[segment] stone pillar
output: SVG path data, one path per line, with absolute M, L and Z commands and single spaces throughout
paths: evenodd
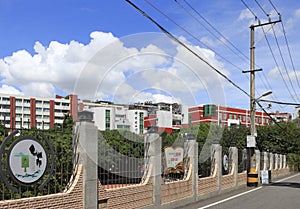
M 286 156 L 287 155 L 283 155 L 283 168 L 286 168 L 287 167 Z
M 186 143 L 184 144 L 189 148 L 188 151 L 188 157 L 190 158 L 190 162 L 192 169 L 192 176 L 193 188 L 192 186 L 193 194 L 193 198 L 195 202 L 197 200 L 198 192 L 198 144 L 195 139 L 195 137 L 192 139 L 188 139 Z
M 282 169 L 283 167 L 283 156 L 281 153 L 279 156 L 279 169 Z
M 97 128 L 92 121 L 93 117 L 93 112 L 84 111 L 78 113 L 78 121 L 76 125 L 79 130 L 79 142 L 78 146 L 79 154 L 79 163 L 83 165 L 83 209 L 98 209 L 98 132 Z
M 213 143 L 211 147 L 211 157 L 213 165 L 211 166 L 214 168 L 213 173 L 213 175 L 216 175 L 218 179 L 218 184 L 219 192 L 221 192 L 222 182 L 222 147 L 217 143 Z
M 267 152 L 263 152 L 263 170 L 268 170 L 268 165 L 267 167 L 268 161 L 268 153 Z
M 273 169 L 277 170 L 278 169 L 278 165 L 279 157 L 277 153 L 275 155 L 275 168 Z
M 161 160 L 162 162 L 161 157 L 162 147 L 161 138 L 158 133 L 152 132 L 154 133 L 149 133 L 146 137 L 146 139 L 150 144 L 148 152 L 149 158 L 149 162 L 153 167 L 152 173 L 151 175 L 153 183 L 153 201 L 154 207 L 160 207 L 161 203 L 161 186 L 162 180 L 161 176 L 162 172 L 161 167 L 162 169 Z
M 235 186 L 238 186 L 238 148 L 234 145 L 236 144 L 231 144 L 231 147 L 229 149 L 229 154 L 231 161 L 231 167 L 230 172 L 233 173 L 234 177 Z
M 274 170 L 274 154 L 273 153 L 269 153 L 270 165 L 269 171 L 270 170 Z
M 260 172 L 260 159 L 261 155 L 260 157 L 260 151 L 259 150 L 255 150 L 256 162 L 256 170 L 258 174 L 258 180 L 259 180 L 261 175 Z

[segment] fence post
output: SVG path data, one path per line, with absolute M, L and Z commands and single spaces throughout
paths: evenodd
M 149 133 L 149 134 L 146 139 L 147 139 L 150 144 L 148 154 L 150 159 L 149 160 L 150 166 L 152 163 L 153 168 L 152 172 L 153 192 L 153 203 L 155 207 L 159 207 L 161 204 L 161 186 L 162 180 L 161 176 L 162 172 L 162 167 L 161 163 L 162 159 L 161 157 L 162 147 L 161 137 L 156 133 Z
M 229 149 L 229 152 L 231 156 L 231 169 L 233 169 L 234 183 L 235 186 L 238 186 L 238 149 L 235 145 L 235 142 L 234 144 L 232 143 Z
M 222 148 L 218 142 L 214 142 L 211 146 L 212 152 L 212 157 L 211 158 L 214 165 L 210 165 L 214 168 L 213 173 L 214 175 L 216 171 L 217 172 L 216 175 L 217 175 L 218 187 L 219 192 L 221 192 L 222 182 Z
M 268 170 L 268 165 L 267 167 L 268 163 L 268 153 L 267 152 L 263 152 L 263 170 Z
M 196 201 L 198 194 L 198 144 L 195 139 L 191 140 L 188 140 L 186 143 L 186 147 L 187 145 L 190 149 L 188 151 L 188 156 L 190 159 L 190 163 L 192 167 L 192 185 L 193 195 L 194 201 Z
M 273 169 L 277 170 L 278 168 L 278 161 L 279 157 L 278 159 L 278 155 L 279 154 L 275 153 L 275 168 Z
M 287 155 L 283 155 L 283 168 L 286 168 L 287 167 L 286 156 Z
M 98 136 L 98 131 L 93 122 L 92 123 L 93 116 L 93 112 L 83 111 L 78 113 L 78 118 L 79 122 L 77 122 L 77 126 L 79 126 L 79 163 L 83 165 L 83 209 L 98 209 Z
M 271 171 L 274 170 L 274 154 L 273 153 L 269 153 L 270 165 L 269 171 L 270 169 Z
M 283 156 L 281 153 L 279 156 L 279 162 L 280 160 L 279 165 L 279 169 L 282 169 L 283 167 Z
M 261 156 L 260 155 L 260 151 L 259 150 L 255 150 L 256 160 L 256 170 L 258 174 L 258 184 L 260 182 L 260 178 L 261 174 L 260 169 L 260 160 Z

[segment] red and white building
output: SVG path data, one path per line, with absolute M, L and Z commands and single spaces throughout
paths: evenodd
M 276 113 L 270 113 L 270 114 L 274 121 L 275 120 L 277 122 L 284 122 L 291 121 L 292 117 L 293 116 L 289 113 L 281 113 L 278 111 L 274 112 Z
M 158 104 L 153 104 L 152 107 L 151 111 L 148 111 L 148 116 L 145 117 L 145 121 L 144 125 L 146 130 L 150 126 L 157 126 L 159 132 L 162 131 L 166 131 L 169 135 L 173 130 L 177 130 L 183 127 L 187 127 L 188 125 L 188 109 L 186 106 L 175 103 L 174 104 L 162 103 L 156 103 Z
M 78 106 L 78 99 L 77 95 L 70 95 L 66 98 L 61 97 L 57 96 L 56 98 L 49 98 L 31 97 L 19 95 L 14 95 L 0 94 L 0 120 L 3 125 L 4 123 L 6 127 L 15 128 L 23 128 L 32 127 L 43 128 L 47 129 L 53 127 L 55 123 L 62 124 L 64 117 L 64 115 L 68 113 L 72 116 L 74 120 L 77 120 Z
M 198 124 L 207 122 L 209 123 L 213 123 L 217 124 L 221 126 L 242 125 L 250 126 L 250 110 L 246 110 L 237 108 L 228 107 L 216 105 L 209 104 L 207 105 L 202 105 L 194 107 L 189 108 L 188 112 L 189 114 L 189 124 Z M 261 112 L 256 112 L 255 117 L 255 121 L 256 125 L 267 125 L 271 123 L 271 120 L 267 113 Z
M 66 97 L 47 98 L 31 97 L 19 95 L 14 95 L 0 94 L 0 122 L 11 128 L 21 128 L 34 127 L 47 129 L 53 127 L 55 123 L 62 124 L 65 114 L 70 114 L 75 122 L 77 119 L 78 111 L 87 110 L 94 112 L 94 121 L 99 130 L 106 130 L 119 129 L 128 130 L 137 134 L 145 134 L 148 128 L 152 126 L 158 127 L 158 131 L 165 131 L 168 133 L 181 128 L 186 127 L 190 124 L 198 124 L 207 122 L 217 124 L 221 126 L 242 125 L 250 126 L 250 111 L 242 109 L 222 106 L 209 104 L 190 107 L 175 103 L 156 103 L 148 102 L 129 105 L 116 105 L 110 102 L 100 102 L 78 101 L 77 95 L 70 95 Z M 255 122 L 257 126 L 271 124 L 271 120 L 268 114 L 261 112 L 256 112 Z M 278 121 L 286 121 L 291 120 L 291 114 L 287 113 L 277 113 L 271 113 L 272 117 Z

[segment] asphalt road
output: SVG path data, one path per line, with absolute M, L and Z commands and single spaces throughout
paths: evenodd
M 282 179 L 270 184 L 257 187 L 250 188 L 246 188 L 232 192 L 212 198 L 200 201 L 197 203 L 189 205 L 184 207 L 180 207 L 180 209 L 207 209 L 205 208 L 214 209 L 300 209 L 300 174 L 296 174 L 286 178 Z

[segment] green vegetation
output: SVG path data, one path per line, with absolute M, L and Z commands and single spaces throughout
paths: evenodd
M 257 138 L 256 136 L 257 148 L 261 151 L 266 151 L 274 153 L 283 154 L 287 154 L 290 165 L 294 169 L 300 171 L 300 120 L 296 118 L 296 120 L 288 122 L 282 122 L 278 125 L 260 126 L 257 127 Z M 166 146 L 175 145 L 180 140 L 179 133 L 192 133 L 196 135 L 196 140 L 199 145 L 199 153 L 205 149 L 209 149 L 210 145 L 215 141 L 219 141 L 220 145 L 224 147 L 229 147 L 233 142 L 237 147 L 238 149 L 242 149 L 246 148 L 246 139 L 247 135 L 250 135 L 250 129 L 244 126 L 239 126 L 223 127 L 223 128 L 213 124 L 204 123 L 199 125 L 191 126 L 181 129 L 180 132 L 174 132 L 168 136 L 166 133 L 161 133 L 163 147 Z M 201 155 L 200 160 L 201 162 Z
M 33 187 L 29 186 L 20 186 L 22 193 L 12 193 L 1 180 L 0 195 L 3 197 L 0 199 L 7 199 L 23 197 L 27 197 L 44 194 L 62 192 L 66 187 L 70 179 L 73 167 L 72 160 L 73 149 L 72 144 L 73 133 L 72 132 L 74 123 L 70 115 L 66 115 L 63 124 L 57 125 L 52 129 L 43 132 L 45 136 L 49 139 L 54 149 L 56 161 L 54 174 L 51 178 L 50 182 L 40 191 Z M 185 140 L 184 135 L 186 133 L 194 134 L 199 145 L 200 162 L 200 166 L 206 167 L 210 167 L 210 145 L 217 141 L 224 147 L 228 147 L 234 142 L 238 148 L 242 149 L 246 147 L 246 136 L 250 134 L 249 128 L 242 126 L 220 127 L 213 124 L 204 123 L 199 125 L 193 125 L 174 132 L 168 135 L 164 132 L 160 133 L 162 140 L 162 147 L 169 146 L 182 146 Z M 262 126 L 257 127 L 257 147 L 262 151 L 267 151 L 282 154 L 287 154 L 289 166 L 293 171 L 300 171 L 300 119 L 289 122 L 282 122 L 278 125 Z M 99 132 L 98 138 L 99 142 L 99 159 L 106 165 L 113 166 L 109 168 L 118 168 L 117 162 L 121 163 L 120 158 L 117 154 L 110 154 L 114 151 L 136 159 L 143 159 L 144 155 L 144 137 L 125 131 L 112 130 Z M 39 138 L 38 130 L 34 127 L 29 130 L 22 130 L 20 137 L 26 135 L 32 135 Z M 0 124 L 0 137 L 2 141 L 9 131 Z M 4 157 L 2 163 L 6 163 Z
M 7 188 L 6 184 L 0 178 L 0 199 L 15 199 L 25 197 L 30 197 L 38 195 L 51 194 L 60 192 L 64 191 L 69 181 L 72 174 L 73 168 L 72 158 L 73 152 L 72 142 L 73 132 L 72 134 L 74 123 L 70 115 L 65 115 L 65 119 L 62 125 L 57 125 L 53 128 L 48 130 L 40 130 L 36 128 L 26 129 L 20 130 L 19 134 L 15 136 L 15 139 L 10 141 L 7 145 L 8 146 L 15 140 L 21 137 L 26 136 L 32 136 L 40 140 L 40 141 L 47 150 L 49 148 L 47 144 L 42 138 L 41 133 L 49 140 L 53 148 L 55 161 L 54 170 L 49 182 L 42 190 L 38 190 L 36 186 L 29 186 L 20 185 L 12 181 L 11 182 L 13 186 L 17 188 L 20 192 L 16 193 Z M 0 125 L 0 132 L 1 144 L 7 134 L 9 130 Z M 46 172 L 42 179 L 38 182 L 37 187 L 48 177 L 48 173 Z M 4 155 L 2 159 L 2 168 L 7 169 L 5 166 L 6 164 L 6 156 Z M 24 164 L 24 170 L 29 166 Z M 52 161 L 52 158 L 47 160 Z

